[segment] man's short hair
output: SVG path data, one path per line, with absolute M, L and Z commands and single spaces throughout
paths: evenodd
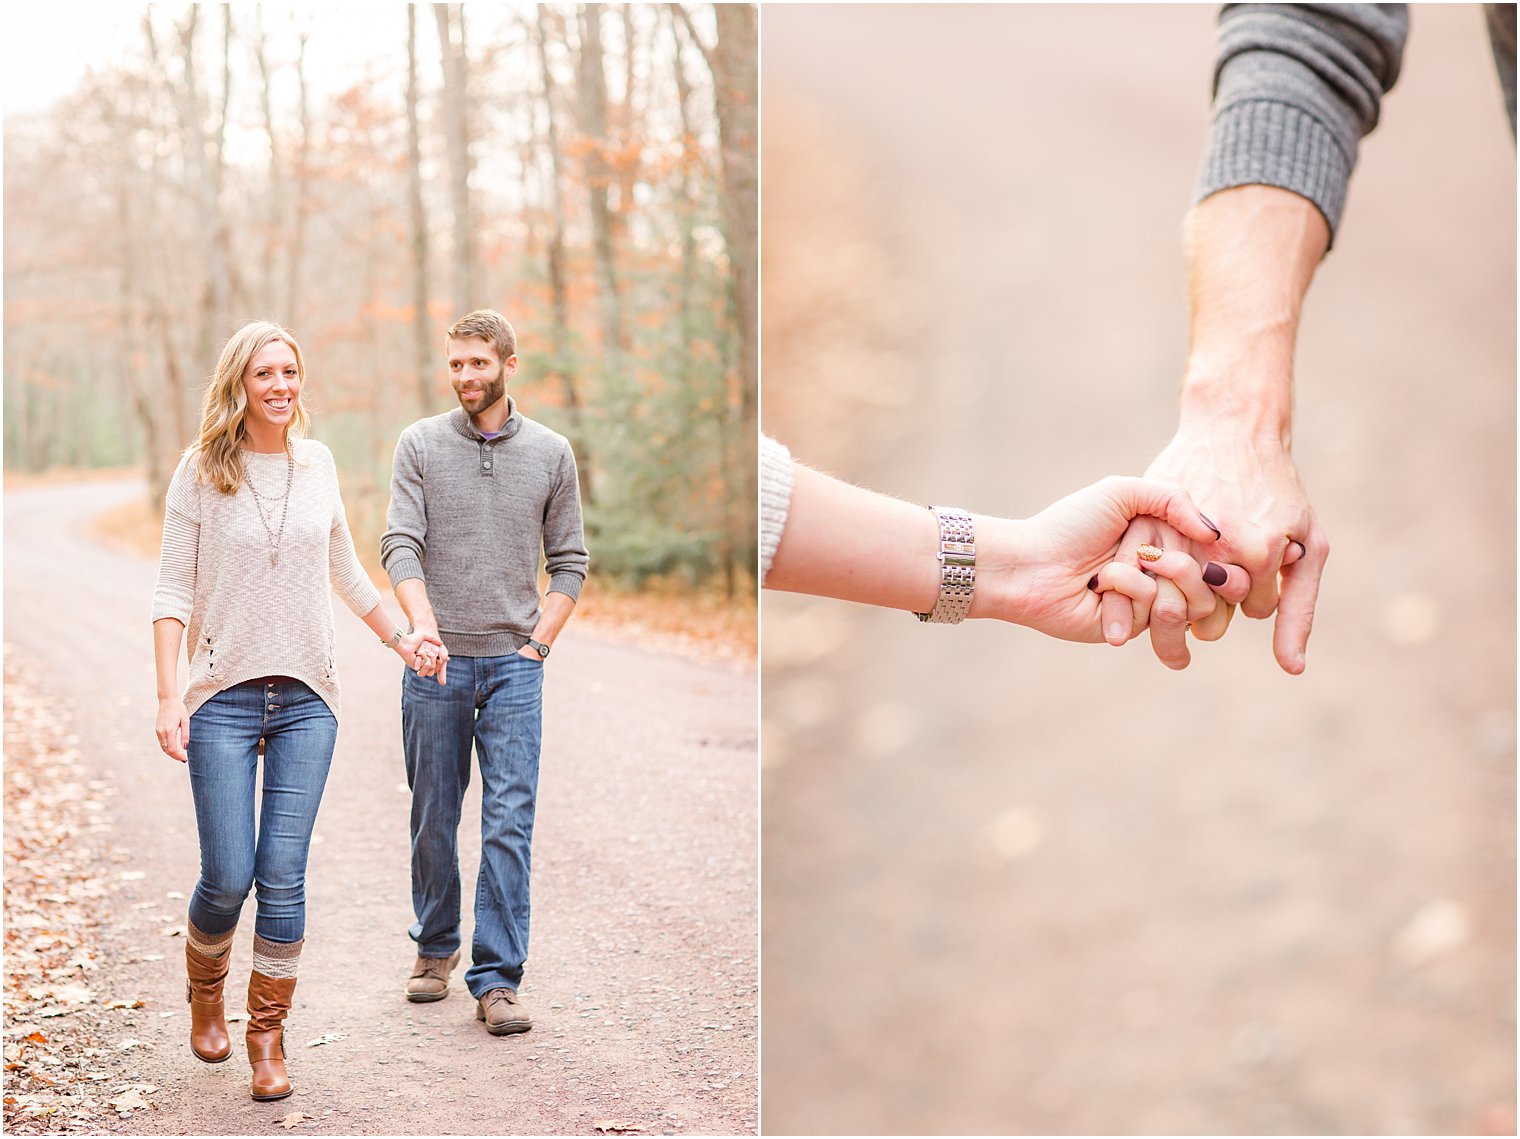
M 490 343 L 497 353 L 499 360 L 503 362 L 515 354 L 516 338 L 514 329 L 504 316 L 493 310 L 477 310 L 468 314 L 450 327 L 447 332 L 447 339 L 480 338 Z

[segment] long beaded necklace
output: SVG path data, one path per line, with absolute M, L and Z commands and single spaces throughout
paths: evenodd
M 286 448 L 287 466 L 287 480 L 284 492 L 279 499 L 267 498 L 259 493 L 251 477 L 246 452 L 243 456 L 243 479 L 255 499 L 255 508 L 266 531 L 270 545 L 270 562 L 272 567 L 276 565 L 282 541 L 288 513 L 294 466 L 293 455 L 288 444 Z M 267 502 L 273 503 L 277 501 L 284 503 L 281 510 L 278 532 L 272 528 L 260 503 Z

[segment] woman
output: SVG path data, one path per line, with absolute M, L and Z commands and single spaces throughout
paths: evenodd
M 303 438 L 309 419 L 300 401 L 305 369 L 297 341 L 279 325 L 259 321 L 243 326 L 226 344 L 205 393 L 198 439 L 182 458 L 168 488 L 159 576 L 152 611 L 158 696 L 156 731 L 163 752 L 188 766 L 200 844 L 201 872 L 189 905 L 186 953 L 193 1053 L 213 1064 L 232 1055 L 221 999 L 232 940 L 243 903 L 257 880 L 257 909 L 246 1037 L 254 1100 L 282 1099 L 291 1093 L 282 1041 L 304 939 L 304 880 L 310 840 L 336 738 L 338 702 L 330 589 L 390 648 L 414 665 L 421 634 L 404 635 L 387 616 L 357 557 L 345 518 L 333 456 L 323 444 Z M 187 688 L 177 693 L 177 659 L 184 630 L 189 630 Z M 265 757 L 261 798 L 255 799 L 259 754 Z

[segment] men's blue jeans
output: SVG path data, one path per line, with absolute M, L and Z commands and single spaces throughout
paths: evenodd
M 190 718 L 188 765 L 200 844 L 201 874 L 189 904 L 189 919 L 202 932 L 213 935 L 234 928 L 250 889 L 257 885 L 256 934 L 272 942 L 292 943 L 304 938 L 305 875 L 312 832 L 336 742 L 337 720 L 323 699 L 302 682 L 284 676 L 267 677 L 234 686 L 207 700 Z M 265 739 L 262 793 L 255 830 L 258 742 Z
M 493 988 L 519 988 L 528 949 L 530 852 L 540 756 L 543 664 L 520 654 L 493 657 L 450 657 L 445 686 L 406 670 L 403 679 L 402 716 L 406 771 L 413 798 L 411 815 L 413 904 L 417 922 L 408 930 L 422 957 L 447 958 L 461 945 L 461 893 L 458 860 L 458 832 L 464 795 L 470 781 L 472 744 L 480 766 L 482 786 L 481 856 L 476 893 L 472 964 L 465 974 L 466 986 L 477 999 Z

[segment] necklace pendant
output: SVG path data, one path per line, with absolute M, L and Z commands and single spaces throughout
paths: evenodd
M 277 564 L 278 554 L 278 550 L 271 550 L 270 557 L 271 567 L 273 567 Z

